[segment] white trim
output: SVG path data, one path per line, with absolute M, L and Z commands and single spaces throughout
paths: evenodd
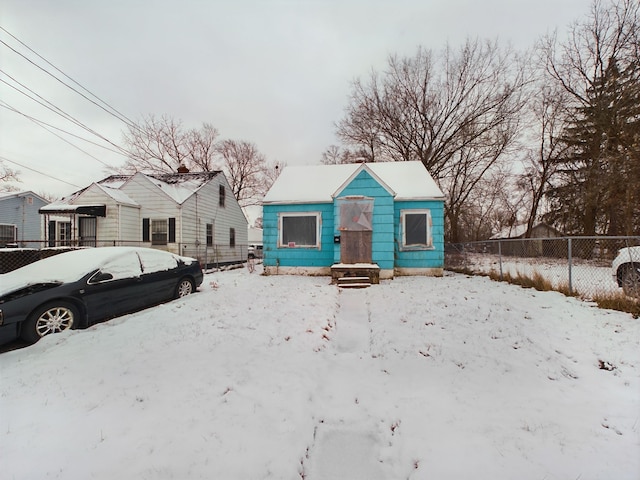
M 400 212 L 400 227 L 402 230 L 402 242 L 400 246 L 402 250 L 429 250 L 434 249 L 433 242 L 431 209 L 402 209 Z M 406 237 L 406 215 L 417 215 L 422 214 L 426 215 L 426 234 L 427 244 L 407 244 Z
M 322 216 L 320 211 L 300 211 L 296 212 L 278 212 L 278 229 L 277 248 L 298 248 L 317 249 L 321 249 L 321 230 Z M 284 244 L 283 239 L 283 217 L 316 217 L 316 245 L 308 245 Z
M 382 180 L 373 170 L 363 163 L 349 176 L 331 196 L 334 199 L 340 196 L 345 188 L 347 188 L 351 183 L 362 171 L 366 171 L 373 179 L 393 197 L 396 197 L 397 193 L 389 187 L 387 183 Z

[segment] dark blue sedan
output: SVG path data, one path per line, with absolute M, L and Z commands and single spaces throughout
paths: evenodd
M 99 321 L 141 309 L 193 293 L 203 282 L 203 274 L 199 262 L 195 259 L 149 248 L 125 247 L 102 247 L 76 250 L 60 254 L 41 260 L 0 276 L 0 345 L 20 338 L 29 343 L 35 343 L 43 336 L 73 328 L 85 328 Z

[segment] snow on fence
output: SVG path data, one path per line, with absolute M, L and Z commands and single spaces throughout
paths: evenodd
M 571 292 L 589 299 L 598 294 L 615 292 L 619 290 L 611 268 L 611 263 L 620 248 L 640 245 L 640 237 L 609 237 L 596 236 L 588 237 L 533 238 L 521 239 L 508 239 L 450 244 L 445 247 L 445 269 L 462 270 L 485 274 L 493 271 L 502 279 L 507 275 L 514 276 L 521 275 L 529 277 L 539 274 L 551 283 L 556 290 L 562 287 Z
M 71 242 L 60 242 L 55 246 L 48 246 L 49 242 L 40 241 L 42 248 L 24 248 L 20 246 L 5 248 L 0 248 L 0 274 L 6 273 L 46 257 L 79 248 L 89 247 L 132 246 L 157 248 L 185 256 L 196 258 L 201 263 L 202 267 L 208 269 L 239 264 L 246 262 L 248 255 L 248 244 L 237 244 L 233 246 L 225 245 L 200 245 L 184 243 L 173 243 L 166 245 L 158 245 L 154 246 L 144 242 L 134 241 L 94 241 L 90 243 L 78 244 L 71 244 Z

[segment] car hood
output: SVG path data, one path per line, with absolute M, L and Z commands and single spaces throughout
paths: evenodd
M 137 247 L 102 247 L 100 248 L 86 248 L 63 253 L 46 258 L 7 273 L 0 275 L 0 296 L 37 284 L 60 284 L 78 281 L 85 276 L 98 270 L 109 261 L 133 251 L 137 253 L 144 250 L 141 261 L 144 265 L 145 272 L 170 269 L 170 264 L 167 260 L 171 258 L 174 266 L 176 261 L 188 265 L 198 261 L 192 258 L 181 256 L 167 252 L 150 249 L 141 249 Z

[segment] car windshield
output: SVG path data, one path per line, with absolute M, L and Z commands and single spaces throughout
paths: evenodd
M 13 271 L 0 275 L 0 296 L 36 283 L 66 283 L 76 281 L 85 275 L 98 269 L 113 259 L 123 255 L 127 252 L 134 252 L 136 248 L 126 247 L 111 247 L 107 248 L 91 248 L 76 250 L 55 255 L 25 266 Z M 131 267 L 140 268 L 138 262 Z M 121 274 L 126 274 L 123 270 Z

